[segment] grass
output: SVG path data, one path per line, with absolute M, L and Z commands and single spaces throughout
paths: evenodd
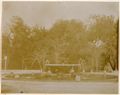
M 3 79 L 7 79 L 22 80 L 31 80 L 46 81 L 75 81 L 75 76 L 71 77 L 70 75 L 58 74 L 48 75 L 50 74 L 20 74 L 19 77 L 15 78 L 15 75 L 8 75 Z M 96 81 L 101 82 L 118 82 L 118 76 L 108 75 L 101 75 L 97 74 L 99 75 L 95 74 L 97 75 L 92 74 L 88 74 L 82 73 L 80 75 L 80 81 L 84 81 L 85 82 L 89 81 L 96 82 Z

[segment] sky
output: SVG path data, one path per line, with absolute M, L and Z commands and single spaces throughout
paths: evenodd
M 119 13 L 118 12 L 119 6 L 117 2 L 79 2 L 81 1 L 75 2 L 40 2 L 41 1 L 35 2 L 31 1 L 27 2 L 20 1 L 18 2 L 14 1 L 8 2 L 9 1 L 4 1 L 2 5 L 2 29 L 5 30 L 3 29 L 7 28 L 10 23 L 13 16 L 18 16 L 22 18 L 27 25 L 32 26 L 36 25 L 48 28 L 48 29 L 58 20 L 63 19 L 67 20 L 74 19 L 82 21 L 86 23 L 88 22 L 89 18 L 90 17 L 94 15 L 100 15 L 115 16 L 113 17 L 118 18 Z

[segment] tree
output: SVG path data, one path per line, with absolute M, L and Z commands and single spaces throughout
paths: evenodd
M 24 24 L 23 20 L 19 17 L 13 17 L 12 21 L 9 27 L 10 27 L 10 34 L 11 32 L 14 36 L 14 39 L 12 39 L 12 46 L 10 48 L 10 53 L 9 58 L 10 56 L 10 61 L 9 61 L 12 67 L 10 68 L 15 69 L 18 68 L 16 69 L 21 69 L 22 67 L 22 61 L 25 56 L 27 56 L 27 53 L 29 53 L 30 44 L 28 44 L 29 40 L 28 38 L 29 32 L 30 30 L 28 26 Z
M 29 69 L 37 69 L 44 68 L 45 63 L 46 65 L 46 61 L 47 59 L 51 65 L 51 63 L 62 64 L 82 64 L 81 70 L 84 70 L 83 69 L 87 71 L 93 70 L 95 71 L 104 70 L 104 67 L 109 63 L 111 66 L 113 70 L 118 70 L 118 20 L 116 21 L 113 17 L 109 16 L 95 16 L 92 18 L 92 22 L 88 29 L 87 27 L 83 22 L 74 20 L 62 20 L 58 21 L 48 30 L 43 27 L 37 26 L 38 25 L 31 27 L 27 26 L 22 19 L 23 18 L 17 17 L 13 17 L 12 21 L 9 27 L 9 31 L 6 33 L 2 34 L 3 40 L 2 46 L 3 50 L 2 52 L 3 54 L 3 58 L 6 54 L 8 57 L 9 66 L 8 64 L 9 69 L 25 69 L 26 66 L 28 70 Z M 80 61 L 80 59 L 84 60 L 84 62 Z M 77 71 L 76 67 L 75 70 Z
M 113 72 L 114 70 L 118 70 L 118 32 L 119 32 L 118 28 L 119 30 L 118 26 L 119 26 L 118 20 L 114 22 L 114 26 L 112 27 L 114 27 L 114 31 L 111 33 L 111 37 L 110 37 L 109 41 L 107 41 L 106 47 L 107 49 L 105 53 L 106 57 L 106 58 L 108 61 L 108 62 L 112 68 Z
M 117 25 L 116 22 L 112 16 L 94 16 L 92 19 L 93 22 L 92 23 L 89 29 L 89 41 L 93 42 L 97 40 L 101 40 L 104 43 L 101 49 L 97 50 L 97 55 L 99 52 L 99 59 L 98 57 L 99 62 L 98 64 L 99 66 L 97 67 L 102 67 L 102 69 L 104 68 L 105 64 L 110 63 L 111 66 L 114 71 L 115 69 L 114 65 L 117 64 L 118 64 L 117 61 L 118 60 L 117 53 L 118 52 L 117 47 L 117 37 L 118 33 L 116 25 Z M 104 58 L 106 59 L 102 62 L 100 62 L 101 56 L 104 60 Z M 101 63 L 103 64 L 100 64 Z
M 57 54 L 56 56 L 59 56 L 60 62 L 61 64 L 62 62 L 60 61 L 64 60 L 67 60 L 68 62 L 66 63 L 78 63 L 79 56 L 78 52 L 79 54 L 80 45 L 81 45 L 81 47 L 84 42 L 82 43 L 83 40 L 82 33 L 86 32 L 85 31 L 85 26 L 82 22 L 78 22 L 74 20 L 61 20 L 57 22 L 56 22 L 50 30 L 50 31 L 52 35 L 50 36 L 54 36 L 55 41 L 54 41 L 53 45 L 55 48 L 55 53 Z M 77 53 L 76 51 L 77 49 L 78 51 Z M 56 57 L 54 58 L 58 59 Z

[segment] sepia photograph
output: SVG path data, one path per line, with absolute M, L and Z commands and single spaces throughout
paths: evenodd
M 119 47 L 119 2 L 108 2 L 75 1 L 14 1 L 2 1 L 2 7 L 1 30 L 2 42 L 1 81 L 1 94 L 19 94 L 23 93 L 30 94 L 36 93 L 34 94 L 118 94 L 119 92 L 118 87 L 119 89 L 119 56 L 118 51 Z

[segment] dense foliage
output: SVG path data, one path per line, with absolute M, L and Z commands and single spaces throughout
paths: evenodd
M 43 65 L 47 63 L 52 64 L 81 64 L 80 70 L 91 71 L 95 71 L 104 70 L 111 67 L 112 70 L 118 70 L 118 20 L 115 20 L 113 17 L 109 16 L 94 16 L 91 20 L 90 24 L 86 26 L 83 22 L 74 20 L 61 20 L 56 22 L 50 29 L 45 29 L 47 28 L 37 26 L 31 27 L 27 26 L 24 22 L 20 17 L 14 17 L 9 27 L 9 31 L 5 32 L 3 32 L 2 39 L 2 68 L 4 69 L 5 65 L 5 61 L 4 57 L 7 56 L 7 69 L 36 69 L 45 68 Z

